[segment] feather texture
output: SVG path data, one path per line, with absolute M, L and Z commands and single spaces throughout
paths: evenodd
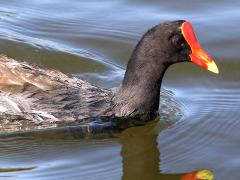
M 37 123 L 45 120 L 58 121 L 72 121 L 78 119 L 88 118 L 94 116 L 107 116 L 111 115 L 110 111 L 111 103 L 111 99 L 112 91 L 104 90 L 94 86 L 87 82 L 74 77 L 72 77 L 55 70 L 43 69 L 38 66 L 30 64 L 26 62 L 20 62 L 2 55 L 0 57 L 0 117 L 7 114 L 16 115 L 20 118 L 31 120 Z

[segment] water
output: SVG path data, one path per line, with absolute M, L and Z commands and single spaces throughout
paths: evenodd
M 41 0 L 30 1 L 26 0 L 19 1 L 13 0 L 6 1 L 0 0 L 0 52 L 14 58 L 25 60 L 76 75 L 100 86 L 106 88 L 112 88 L 118 86 L 121 82 L 128 59 L 134 47 L 141 36 L 147 29 L 156 24 L 167 20 L 186 19 L 192 22 L 200 43 L 206 51 L 214 57 L 220 71 L 219 75 L 209 73 L 190 63 L 180 64 L 175 65 L 168 70 L 163 83 L 164 88 L 174 93 L 173 99 L 179 104 L 183 116 L 174 123 L 161 122 L 142 127 L 131 128 L 121 133 L 112 135 L 106 134 L 101 134 L 91 137 L 80 138 L 77 132 L 69 128 L 53 131 L 37 131 L 24 134 L 19 133 L 7 134 L 2 133 L 0 139 L 0 179 L 22 179 L 26 180 L 39 179 L 125 179 L 180 179 L 182 174 L 200 169 L 208 169 L 214 172 L 215 179 L 221 180 L 233 180 L 240 179 L 239 169 L 240 165 L 240 140 L 240 121 L 239 116 L 240 100 L 239 47 L 240 41 L 239 8 L 240 2 L 236 0 L 220 1 L 158 1 L 153 0 L 129 1 L 124 0 L 84 1 L 71 0 L 67 1 Z

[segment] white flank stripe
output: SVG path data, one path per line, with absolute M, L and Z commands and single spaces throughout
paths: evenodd
M 33 110 L 32 112 L 38 114 L 43 117 L 46 117 L 50 119 L 59 120 L 57 118 L 50 114 L 46 112 L 42 111 Z
M 4 113 L 4 112 L 8 111 L 8 109 L 2 106 L 0 106 L 0 112 Z
M 18 112 L 22 112 L 19 108 L 18 106 L 14 101 L 7 97 L 3 97 L 6 102 L 15 110 Z

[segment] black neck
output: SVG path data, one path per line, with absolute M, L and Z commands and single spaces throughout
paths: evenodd
M 153 38 L 150 33 L 147 33 L 138 44 L 133 53 L 129 61 L 122 85 L 122 86 L 117 93 L 116 98 L 118 109 L 119 116 L 123 116 L 137 114 L 143 114 L 158 111 L 159 106 L 160 92 L 161 85 L 164 74 L 169 65 L 165 60 L 169 58 L 165 52 L 161 44 L 156 45 Z

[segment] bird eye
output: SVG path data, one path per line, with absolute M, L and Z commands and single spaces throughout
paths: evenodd
M 181 49 L 185 48 L 185 45 L 184 40 L 181 36 L 177 35 L 175 35 L 171 38 L 171 42 L 177 49 Z

